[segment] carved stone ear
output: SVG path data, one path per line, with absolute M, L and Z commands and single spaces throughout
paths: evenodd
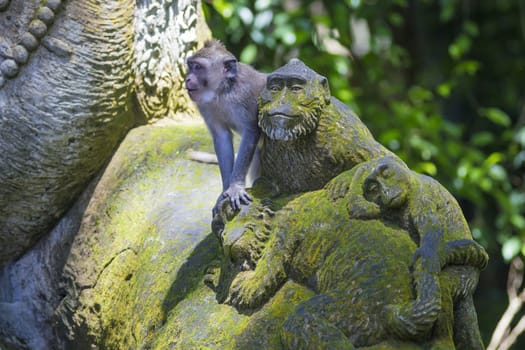
M 322 89 L 324 99 L 326 104 L 329 104 L 330 102 L 331 94 L 330 89 L 327 78 L 320 76 L 319 81 L 319 83 Z
M 227 58 L 229 59 L 225 59 L 223 63 L 224 67 L 223 67 L 225 75 L 228 78 L 234 78 L 237 74 L 237 60 L 233 58 Z

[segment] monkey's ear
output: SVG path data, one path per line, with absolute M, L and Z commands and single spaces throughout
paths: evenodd
M 224 67 L 223 67 L 225 75 L 228 78 L 234 78 L 237 74 L 237 60 L 234 58 L 227 58 L 229 59 L 225 59 L 223 63 Z

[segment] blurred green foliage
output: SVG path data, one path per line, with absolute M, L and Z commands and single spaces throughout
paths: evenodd
M 475 238 L 489 250 L 495 271 L 487 274 L 504 284 L 506 276 L 505 263 L 525 251 L 525 0 L 478 1 L 460 0 L 345 0 L 338 1 L 322 0 L 273 0 L 239 1 L 210 0 L 203 3 L 208 23 L 215 37 L 221 39 L 234 54 L 263 71 L 270 72 L 293 57 L 299 57 L 308 65 L 329 79 L 332 94 L 355 109 L 379 141 L 403 158 L 412 169 L 435 177 L 454 194 L 462 206 Z M 499 312 L 506 302 L 504 286 L 497 286 L 502 290 L 493 294 L 504 298 L 494 312 Z

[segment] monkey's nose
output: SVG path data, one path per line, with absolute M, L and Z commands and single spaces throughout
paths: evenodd
M 293 114 L 293 109 L 291 106 L 289 101 L 283 100 L 284 101 L 279 101 L 279 103 L 276 107 L 272 109 L 271 114 L 273 115 L 277 115 L 292 116 Z

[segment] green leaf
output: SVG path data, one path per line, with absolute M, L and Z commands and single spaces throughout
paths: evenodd
M 477 147 L 484 146 L 491 144 L 494 140 L 494 135 L 489 132 L 484 131 L 476 133 L 472 136 L 470 143 Z
M 504 156 L 502 153 L 498 152 L 493 152 L 485 159 L 484 164 L 486 166 L 491 166 L 496 164 L 499 163 L 504 160 Z
M 422 162 L 418 164 L 419 172 L 421 172 L 427 174 L 431 176 L 436 176 L 437 174 L 437 168 L 435 164 L 431 162 Z
M 455 13 L 455 1 L 453 0 L 442 0 L 441 2 L 440 0 L 441 8 L 440 17 L 441 21 L 446 22 L 447 22 L 452 19 Z
M 443 97 L 447 97 L 449 96 L 451 92 L 451 88 L 450 84 L 446 83 L 441 83 L 437 88 L 437 93 Z
M 251 24 L 254 18 L 254 16 L 252 12 L 249 8 L 245 7 L 240 7 L 238 10 L 238 14 L 240 18 L 244 24 L 249 25 Z
M 392 24 L 393 25 L 399 27 L 404 24 L 404 19 L 402 15 L 396 12 L 394 12 L 389 15 L 389 19 Z
M 521 240 L 516 237 L 512 237 L 503 243 L 502 250 L 502 255 L 504 259 L 508 262 L 509 261 L 517 255 L 523 249 Z
M 505 169 L 500 165 L 499 164 L 495 164 L 490 167 L 489 172 L 490 177 L 494 179 L 495 180 L 502 181 L 506 181 L 507 179 L 507 173 Z
M 449 54 L 453 59 L 457 60 L 460 58 L 470 50 L 471 46 L 471 40 L 468 36 L 464 35 L 460 35 L 449 47 Z
M 408 95 L 411 100 L 415 103 L 427 101 L 431 100 L 433 96 L 432 92 L 420 86 L 414 86 L 408 91 Z
M 525 127 L 523 127 L 518 130 L 518 132 L 517 130 L 514 136 L 514 140 L 519 143 L 522 147 L 525 147 Z
M 512 215 L 510 220 L 513 225 L 517 228 L 521 230 L 524 230 L 525 228 L 525 218 L 521 215 L 517 214 L 513 214 L 515 215 Z
M 478 26 L 475 22 L 471 21 L 466 21 L 464 24 L 464 28 L 466 33 L 467 33 L 471 36 L 476 36 L 479 34 L 479 30 Z
M 221 16 L 228 19 L 232 16 L 234 12 L 234 8 L 232 4 L 223 0 L 213 0 L 212 4 L 213 6 Z
M 246 63 L 250 64 L 254 62 L 257 55 L 257 46 L 254 44 L 248 44 L 243 50 L 240 55 L 240 60 Z
M 458 74 L 464 74 L 472 76 L 478 71 L 480 67 L 480 63 L 477 61 L 471 60 L 467 60 L 459 63 L 455 68 L 455 72 Z
M 511 119 L 505 112 L 498 108 L 483 108 L 480 110 L 480 114 L 488 119 L 494 123 L 502 126 L 507 127 L 511 125 Z

